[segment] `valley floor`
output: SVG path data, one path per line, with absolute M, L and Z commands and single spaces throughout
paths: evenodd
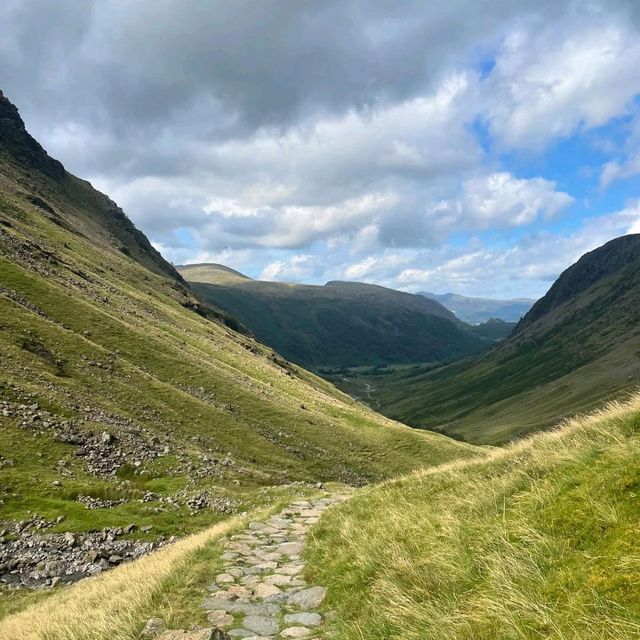
M 636 549 L 640 528 L 640 394 L 624 405 L 614 404 L 597 413 L 572 420 L 558 429 L 492 452 L 485 459 L 451 462 L 358 490 L 351 499 L 330 509 L 310 531 L 305 552 L 297 544 L 320 513 L 308 512 L 308 503 L 296 503 L 279 518 L 275 509 L 251 517 L 255 524 L 234 519 L 85 583 L 55 593 L 46 600 L 0 622 L 0 637 L 14 640 L 135 640 L 148 618 L 161 617 L 171 629 L 224 624 L 238 637 L 330 637 L 345 640 L 538 640 L 629 640 L 640 638 L 640 557 Z M 312 585 L 310 605 L 297 612 L 310 615 L 293 617 L 296 601 L 291 587 L 303 593 Z M 295 557 L 302 551 L 305 566 Z M 211 588 L 214 594 L 201 606 Z M 285 632 L 291 626 L 305 629 Z M 84 613 L 96 609 L 89 619 Z M 311 623 L 324 621 L 318 629 Z

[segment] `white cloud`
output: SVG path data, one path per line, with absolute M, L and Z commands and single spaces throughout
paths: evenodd
M 245 204 L 251 194 L 251 205 L 256 206 L 255 189 L 259 189 L 261 206 L 292 204 L 304 204 L 307 200 L 333 202 L 352 197 L 358 192 L 370 192 L 372 183 L 397 179 L 430 179 L 453 174 L 475 166 L 483 155 L 479 145 L 466 125 L 475 84 L 473 74 L 453 74 L 446 77 L 435 91 L 416 98 L 362 111 L 352 110 L 341 116 L 328 115 L 285 130 L 262 129 L 249 138 L 237 139 L 213 146 L 208 153 L 207 159 L 211 166 L 234 178 L 234 196 Z M 239 191 L 235 182 L 239 177 L 243 183 Z M 260 189 L 265 180 L 270 189 Z
M 495 66 L 483 87 L 487 118 L 491 132 L 505 147 L 541 149 L 556 140 L 570 135 L 580 128 L 598 127 L 627 112 L 633 99 L 640 91 L 640 42 L 634 29 L 616 20 L 615 14 L 595 13 L 592 22 L 582 26 L 570 19 L 550 26 L 538 32 L 532 29 L 513 32 L 507 37 L 497 56 Z
M 620 160 L 614 160 L 607 163 L 603 166 L 600 181 L 601 187 L 606 188 L 617 180 L 625 179 L 640 174 L 640 150 L 638 153 L 621 162 Z
M 295 255 L 286 261 L 276 261 L 269 264 L 263 269 L 259 277 L 260 280 L 290 282 L 304 282 L 313 279 L 319 275 L 319 271 L 317 262 L 312 255 Z
M 630 126 L 629 133 L 622 149 L 613 151 L 618 151 L 619 157 L 606 163 L 602 168 L 600 179 L 600 184 L 601 188 L 607 188 L 615 181 L 629 178 L 634 176 L 640 174 L 640 113 L 637 112 Z
M 347 233 L 351 235 L 356 233 L 371 220 L 391 210 L 399 201 L 394 193 L 370 193 L 329 207 L 292 206 L 283 208 L 275 218 L 275 228 L 266 237 L 263 242 L 269 246 L 297 246 L 335 235 Z
M 559 274 L 585 253 L 620 235 L 640 232 L 640 199 L 621 211 L 588 219 L 577 229 L 570 234 L 532 233 L 512 244 L 496 248 L 474 241 L 460 247 L 444 246 L 427 252 L 419 251 L 397 255 L 386 255 L 384 260 L 369 258 L 363 260 L 357 265 L 363 277 L 397 288 L 443 292 L 451 290 L 472 295 L 503 296 L 542 295 Z
M 369 256 L 360 261 L 345 268 L 344 271 L 345 277 L 350 280 L 382 281 L 389 277 L 389 273 L 396 272 L 413 259 L 414 252 L 395 253 L 392 251 L 387 251 L 377 256 Z
M 441 202 L 433 205 L 432 210 L 436 214 L 448 216 L 448 225 L 460 228 L 475 228 L 484 229 L 497 226 L 517 227 L 534 223 L 540 215 L 549 219 L 573 202 L 573 198 L 566 193 L 555 190 L 555 183 L 539 177 L 531 179 L 517 179 L 507 172 L 499 172 L 470 179 L 464 182 L 461 195 L 454 200 Z

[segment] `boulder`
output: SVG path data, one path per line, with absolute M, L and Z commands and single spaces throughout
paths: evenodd
M 150 618 L 145 625 L 145 626 L 140 634 L 140 638 L 146 640 L 151 640 L 156 638 L 163 630 L 165 626 L 164 620 L 161 618 Z

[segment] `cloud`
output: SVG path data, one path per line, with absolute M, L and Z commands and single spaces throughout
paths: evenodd
M 494 67 L 484 86 L 487 103 L 485 114 L 491 133 L 504 147 L 541 149 L 555 140 L 567 137 L 579 129 L 599 127 L 615 117 L 628 113 L 634 98 L 640 91 L 640 41 L 635 30 L 612 14 L 596 9 L 586 24 L 563 22 L 553 24 L 539 31 L 521 29 L 509 34 L 498 52 Z
M 123 183 L 116 179 L 95 181 L 133 214 L 132 218 L 160 242 L 167 244 L 166 232 L 171 227 L 190 226 L 210 248 L 228 245 L 291 249 L 341 235 L 362 241 L 362 228 L 377 229 L 380 241 L 396 244 L 424 244 L 433 240 L 427 228 L 416 234 L 415 226 L 423 224 L 425 216 L 421 203 L 435 191 L 454 189 L 457 178 L 475 169 L 484 154 L 466 126 L 464 116 L 473 82 L 466 76 L 458 74 L 445 78 L 433 94 L 365 114 L 353 111 L 341 116 L 331 116 L 281 132 L 261 129 L 253 136 L 200 147 L 188 175 L 139 176 Z M 406 229 L 395 229 L 392 222 L 406 216 Z
M 589 219 L 571 233 L 558 235 L 547 232 L 531 232 L 514 242 L 494 248 L 477 239 L 460 246 L 446 245 L 428 250 L 414 250 L 398 252 L 388 250 L 378 255 L 366 256 L 357 262 L 343 265 L 341 277 L 380 283 L 392 287 L 412 291 L 425 290 L 437 292 L 455 291 L 461 293 L 499 297 L 519 296 L 523 292 L 535 296 L 542 296 L 559 274 L 585 253 L 620 235 L 640 232 L 640 200 L 617 212 Z
M 322 274 L 322 267 L 312 255 L 295 255 L 286 261 L 276 261 L 269 264 L 264 268 L 259 277 L 261 280 L 293 282 L 308 282 L 315 279 Z
M 72 0 L 8 0 L 0 27 L 0 62 L 6 94 L 17 102 L 32 132 L 71 169 L 111 195 L 167 256 L 177 262 L 222 261 L 252 274 L 277 279 L 375 278 L 401 286 L 418 286 L 420 278 L 466 286 L 541 286 L 545 263 L 519 262 L 521 255 L 533 256 L 533 251 L 512 239 L 537 236 L 564 261 L 566 246 L 555 242 L 562 221 L 573 227 L 583 214 L 572 177 L 548 175 L 554 143 L 631 115 L 640 88 L 639 4 L 630 0 L 537 0 L 497 0 L 487 3 L 457 0 L 441 3 L 346 0 L 237 0 L 130 2 L 119 0 L 77 3 Z M 601 183 L 605 187 L 640 170 L 638 146 L 631 135 L 622 152 L 603 151 Z M 497 259 L 501 250 L 517 247 L 509 259 L 535 278 L 517 277 Z M 555 272 L 555 258 L 547 254 L 547 275 Z
M 25 88 L 30 82 L 16 73 L 12 84 L 26 103 L 46 99 L 45 110 L 60 117 L 56 104 L 78 101 L 77 116 L 113 130 L 143 128 L 157 132 L 171 122 L 187 123 L 180 113 L 197 111 L 197 104 L 217 99 L 223 125 L 238 132 L 269 126 L 287 126 L 314 112 L 342 112 L 406 100 L 421 94 L 440 74 L 440 69 L 451 60 L 465 59 L 471 46 L 496 36 L 510 19 L 530 10 L 526 1 L 496 0 L 486 7 L 460 0 L 441 5 L 409 0 L 401 4 L 385 1 L 373 3 L 363 0 L 329 0 L 302 2 L 295 0 L 195 0 L 187 9 L 181 0 L 144 1 L 108 0 L 78 4 L 72 0 L 9 0 L 3 16 L 3 61 L 11 71 L 27 64 L 40 91 L 30 98 Z M 556 1 L 539 0 L 535 12 L 553 16 L 559 13 Z M 220 123 L 212 119 L 200 132 L 205 137 L 218 135 Z
M 618 157 L 604 164 L 601 171 L 600 180 L 600 186 L 604 189 L 608 187 L 617 180 L 624 180 L 640 174 L 640 113 L 636 112 L 635 116 L 632 121 L 629 128 L 628 134 L 623 147 L 618 153 Z
M 498 172 L 489 175 L 470 179 L 464 182 L 461 195 L 454 200 L 441 202 L 433 205 L 432 212 L 448 217 L 447 225 L 451 227 L 485 229 L 498 226 L 516 227 L 531 224 L 541 215 L 547 218 L 553 217 L 575 200 L 568 193 L 555 191 L 555 183 L 539 177 L 531 179 L 518 179 L 506 172 Z
M 640 150 L 623 161 L 615 160 L 609 162 L 604 165 L 601 174 L 600 183 L 603 188 L 607 187 L 617 180 L 625 179 L 640 174 Z

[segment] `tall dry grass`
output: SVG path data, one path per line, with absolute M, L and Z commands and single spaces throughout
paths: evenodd
M 614 403 L 595 413 L 568 421 L 552 432 L 544 433 L 490 454 L 489 459 L 453 463 L 420 471 L 369 489 L 326 516 L 313 534 L 310 576 L 331 586 L 329 606 L 337 611 L 335 635 L 342 640 L 622 640 L 640 639 L 640 555 L 637 544 L 640 534 L 640 394 L 623 403 Z

